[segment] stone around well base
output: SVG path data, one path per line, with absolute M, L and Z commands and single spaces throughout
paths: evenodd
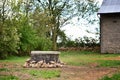
M 63 65 L 63 62 L 60 61 L 59 56 L 60 52 L 56 51 L 31 51 L 31 58 L 26 60 L 26 61 L 23 67 L 29 68 L 27 67 L 40 68 L 50 68 L 63 67 L 64 63 Z

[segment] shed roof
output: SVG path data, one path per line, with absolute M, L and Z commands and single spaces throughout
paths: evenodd
M 120 0 L 103 0 L 103 2 L 100 9 L 99 8 L 98 14 L 102 14 L 113 13 L 120 13 Z

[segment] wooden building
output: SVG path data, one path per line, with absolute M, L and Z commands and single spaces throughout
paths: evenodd
M 100 31 L 101 38 L 100 36 L 101 46 L 101 53 L 120 53 L 120 0 L 103 0 L 103 2 L 99 11 L 98 12 L 99 16 L 100 14 L 100 30 L 101 32 Z

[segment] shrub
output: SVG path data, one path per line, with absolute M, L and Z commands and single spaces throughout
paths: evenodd
M 38 37 L 35 31 L 31 26 L 27 25 L 20 27 L 19 31 L 20 35 L 20 45 L 19 43 L 20 48 L 19 51 L 20 55 L 27 55 L 24 53 L 28 53 L 27 54 L 32 50 L 33 50 L 37 47 L 38 43 Z
M 46 50 L 47 51 L 52 49 L 52 41 L 48 38 L 43 37 L 39 37 L 38 42 L 38 47 L 35 49 L 45 51 Z
M 4 28 L 3 28 L 1 33 L 0 36 L 0 59 L 4 59 L 5 58 L 9 55 L 12 55 L 9 53 L 17 53 L 17 51 L 19 47 L 18 45 L 20 41 L 19 36 L 17 29 L 18 28 L 12 27 L 8 27 L 4 26 Z

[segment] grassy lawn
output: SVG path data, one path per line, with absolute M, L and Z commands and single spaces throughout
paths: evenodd
M 109 76 L 105 76 L 99 80 L 120 80 L 120 73 L 116 73 L 114 74 L 110 77 Z
M 113 60 L 117 58 L 119 59 L 120 55 L 120 54 L 102 54 L 94 52 L 82 51 L 67 51 L 65 52 L 61 52 L 60 56 L 60 60 L 61 60 L 67 64 L 67 65 L 78 66 L 86 66 L 88 67 L 92 65 L 97 65 L 94 67 L 120 67 L 120 61 L 118 60 Z M 8 72 L 6 73 L 10 75 L 2 75 L 0 76 L 0 80 L 22 80 L 18 78 L 20 77 L 18 76 L 11 75 L 12 72 L 17 72 L 24 73 L 28 74 L 34 78 L 38 78 L 49 79 L 53 78 L 60 77 L 61 73 L 62 72 L 58 69 L 51 69 L 53 70 L 47 69 L 42 69 L 44 70 L 40 69 L 41 70 L 36 69 L 32 69 L 22 68 L 22 66 L 27 59 L 31 57 L 26 56 L 28 57 L 20 57 L 12 56 L 5 60 L 0 60 L 0 64 L 4 64 L 3 67 L 0 67 L 0 73 Z M 107 79 L 105 78 L 110 78 L 105 76 L 102 80 L 114 80 L 112 79 Z M 12 68 L 6 67 L 10 65 L 13 64 Z M 33 79 L 29 79 L 27 80 L 31 80 Z M 20 65 L 17 65 L 18 64 Z
M 83 65 L 84 66 L 88 66 L 90 64 L 94 64 L 92 63 L 98 64 L 99 67 L 119 67 L 120 65 L 120 61 L 118 60 L 109 60 L 109 58 L 115 58 L 120 56 L 120 54 L 102 54 L 93 52 L 83 51 L 69 51 L 65 52 L 62 52 L 62 55 L 61 53 L 60 58 L 61 60 L 69 65 L 79 66 Z M 108 57 L 108 61 L 107 59 Z
M 0 76 L 0 80 L 19 80 L 19 78 L 15 76 L 10 75 L 8 76 Z
M 0 62 L 12 62 L 19 63 L 23 63 L 27 60 L 26 59 L 31 58 L 28 56 L 19 57 L 15 56 L 11 56 L 9 57 L 5 60 L 0 60 Z
M 61 52 L 60 56 L 60 60 L 61 60 L 67 64 L 70 65 L 77 66 L 86 65 L 86 66 L 91 63 L 96 63 L 100 65 L 98 66 L 109 67 L 116 67 L 120 65 L 120 61 L 118 60 L 116 60 L 112 59 L 114 60 L 109 60 L 109 58 L 116 58 L 116 57 L 120 58 L 120 54 L 102 54 L 94 52 L 84 51 L 67 51 L 65 52 Z M 15 63 L 24 64 L 25 61 L 29 58 L 30 58 L 29 56 L 21 57 L 12 56 L 7 59 L 5 60 L 0 60 L 0 62 L 6 63 L 4 62 L 8 63 L 6 62 L 11 63 Z M 107 59 L 108 57 L 108 61 Z
M 35 77 L 39 77 L 47 79 L 49 78 L 50 79 L 56 77 L 60 77 L 60 71 L 58 70 L 27 70 L 30 75 Z M 26 72 L 26 71 L 25 70 L 25 72 Z

